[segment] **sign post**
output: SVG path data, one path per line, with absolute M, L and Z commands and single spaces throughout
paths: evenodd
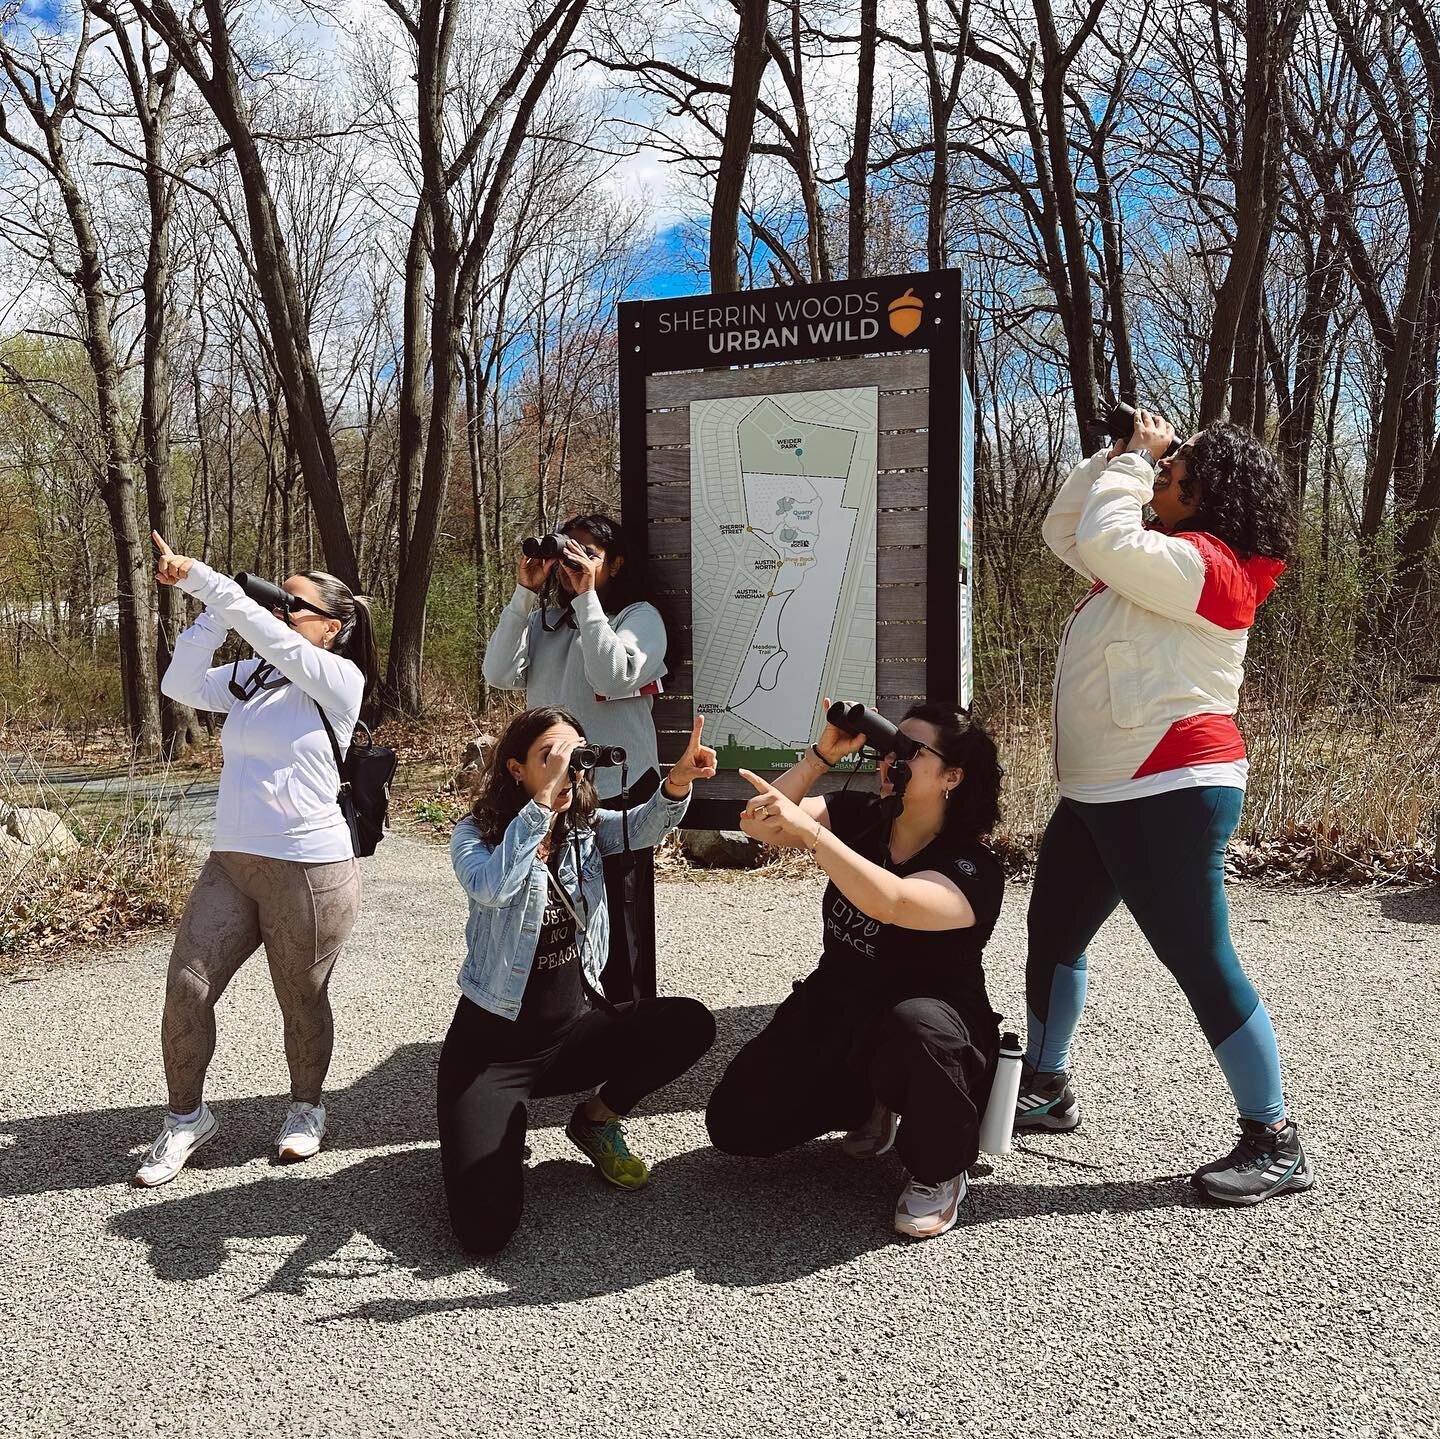
M 662 763 L 676 758 L 698 710 L 706 715 L 706 739 L 720 751 L 722 773 L 697 793 L 685 823 L 699 828 L 734 828 L 750 788 L 733 770 L 777 773 L 791 763 L 814 735 L 822 697 L 865 700 L 895 720 L 917 699 L 969 703 L 974 399 L 970 377 L 972 337 L 958 271 L 942 271 L 836 283 L 622 304 L 619 310 L 622 518 L 634 544 L 642 537 L 667 620 L 669 676 L 654 708 Z M 873 776 L 832 774 L 819 787 L 873 787 Z

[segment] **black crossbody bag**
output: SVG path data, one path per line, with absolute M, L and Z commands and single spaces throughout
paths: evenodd
M 353 851 L 358 858 L 372 856 L 385 832 L 390 786 L 398 765 L 398 756 L 392 748 L 375 743 L 369 727 L 357 721 L 356 732 L 365 731 L 364 746 L 356 744 L 354 735 L 347 754 L 342 758 L 333 728 L 323 708 L 316 702 L 336 763 L 340 778 L 340 789 L 336 799 L 351 834 Z

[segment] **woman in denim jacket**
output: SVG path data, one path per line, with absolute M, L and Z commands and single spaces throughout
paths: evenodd
M 689 1069 L 710 1048 L 716 1031 L 713 1016 L 701 1002 L 680 996 L 610 1004 L 597 991 L 608 950 L 608 922 L 602 859 L 629 846 L 650 848 L 681 821 L 688 804 L 691 781 L 715 775 L 716 753 L 699 742 L 703 723 L 698 718 L 687 749 L 653 797 L 627 814 L 599 808 L 594 786 L 583 769 L 571 767 L 572 752 L 586 743 L 574 718 L 566 710 L 550 707 L 521 712 L 502 734 L 474 812 L 457 826 L 450 845 L 453 868 L 469 898 L 466 959 L 458 977 L 462 994 L 440 1055 L 437 1102 L 443 1173 L 452 1228 L 470 1252 L 494 1253 L 507 1243 L 521 1219 L 528 1100 L 594 1088 L 593 1096 L 576 1104 L 565 1133 L 612 1185 L 633 1191 L 648 1182 L 649 1167 L 627 1147 L 621 1120 L 639 1101 Z

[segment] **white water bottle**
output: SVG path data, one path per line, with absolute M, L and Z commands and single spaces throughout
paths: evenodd
M 988 1102 L 979 1131 L 979 1148 L 981 1152 L 997 1156 L 1009 1154 L 1012 1150 L 1015 1116 L 1022 1070 L 1023 1050 L 1018 1036 L 1008 1032 L 1002 1035 L 997 1067 Z

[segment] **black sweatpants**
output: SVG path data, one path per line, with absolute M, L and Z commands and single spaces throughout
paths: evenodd
M 601 975 L 601 990 L 612 1003 L 651 999 L 657 996 L 657 980 L 654 849 L 641 849 L 604 856 L 603 868 L 610 928 L 608 957 Z
M 763 1031 L 740 1050 L 723 1075 L 707 1106 L 706 1121 L 713 1144 L 720 1150 L 736 1155 L 769 1156 L 832 1131 L 854 1128 L 865 1120 L 876 1101 L 901 1115 L 896 1151 L 913 1178 L 932 1185 L 966 1171 L 977 1159 L 979 1126 L 999 1050 L 995 1021 L 969 1023 L 950 1003 L 934 997 L 910 997 L 875 1008 L 816 972 L 795 988 Z
M 697 1000 L 675 997 L 593 1009 L 534 1052 L 514 1023 L 494 1015 L 461 997 L 439 1058 L 437 1105 L 443 1175 L 451 1223 L 459 1243 L 470 1252 L 493 1253 L 504 1247 L 518 1225 L 523 1208 L 524 1152 L 529 1099 L 599 1088 L 600 1096 L 613 1111 L 626 1115 L 639 1101 L 688 1070 L 708 1049 L 716 1036 L 713 1014 Z

